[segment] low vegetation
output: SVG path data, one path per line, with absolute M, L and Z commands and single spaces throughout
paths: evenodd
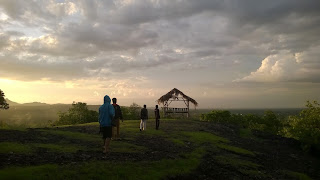
M 98 112 L 91 110 L 89 110 L 86 103 L 79 102 L 77 103 L 73 103 L 71 108 L 69 108 L 68 112 L 60 112 L 59 115 L 59 120 L 54 123 L 54 125 L 62 125 L 77 124 L 93 122 L 96 122 L 98 118 Z
M 214 110 L 206 114 L 202 114 L 200 118 L 202 121 L 206 121 L 218 123 L 229 124 L 240 126 L 246 129 L 254 130 L 258 130 L 273 134 L 294 138 L 300 141 L 304 150 L 307 151 L 311 150 L 315 152 L 320 150 L 320 105 L 315 101 L 312 103 L 307 101 L 306 109 L 302 110 L 299 115 L 294 116 L 282 117 L 269 110 L 265 111 L 264 115 L 248 114 L 233 114 L 229 111 L 225 110 Z M 250 134 L 247 130 L 242 130 L 243 136 Z
M 297 116 L 290 116 L 288 120 L 285 122 L 285 126 L 283 130 L 283 133 L 285 136 L 294 138 L 302 142 L 303 144 L 303 148 L 306 150 L 320 151 L 320 104 L 315 101 L 312 103 L 308 101 L 306 107 L 307 105 L 307 108 L 301 111 L 299 115 Z

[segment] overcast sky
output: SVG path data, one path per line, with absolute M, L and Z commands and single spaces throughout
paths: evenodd
M 172 89 L 177 88 L 198 102 L 200 108 L 254 108 L 303 107 L 306 100 L 320 100 L 320 0 L 272 0 L 268 1 L 244 0 L 112 0 L 108 1 L 88 0 L 74 0 L 69 1 L 59 0 L 0 0 L 0 87 L 9 99 L 21 103 L 37 101 L 48 103 L 59 103 L 86 102 L 90 104 L 101 104 L 105 94 L 119 98 L 119 105 L 129 105 L 135 102 L 141 105 L 154 106 L 158 98 Z

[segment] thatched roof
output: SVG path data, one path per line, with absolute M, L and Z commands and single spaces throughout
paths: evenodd
M 186 95 L 182 92 L 179 90 L 175 88 L 173 89 L 166 94 L 161 97 L 157 100 L 158 102 L 158 104 L 163 103 L 166 101 L 167 101 L 171 98 L 176 97 L 180 94 L 183 98 L 189 101 L 195 105 L 196 106 L 199 104 L 193 99 Z

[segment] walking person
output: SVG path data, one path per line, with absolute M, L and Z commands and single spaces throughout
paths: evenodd
M 146 130 L 146 122 L 148 118 L 148 110 L 146 109 L 146 105 L 143 106 L 145 107 L 141 109 L 140 118 L 141 118 L 140 127 L 140 131 L 145 130 Z
M 158 105 L 156 105 L 155 107 L 154 114 L 155 112 L 156 126 L 156 130 L 160 129 L 159 128 L 160 118 L 160 111 L 159 113 Z
M 112 101 L 113 102 L 112 106 L 114 107 L 115 113 L 114 119 L 115 121 L 116 126 L 114 128 L 113 126 L 112 133 L 112 138 L 117 139 L 121 138 L 120 137 L 119 135 L 120 131 L 119 132 L 120 126 L 120 121 L 121 119 L 123 123 L 123 121 L 122 112 L 120 107 L 117 103 L 117 99 L 115 98 L 113 98 Z M 116 134 L 115 132 L 116 130 Z
M 115 112 L 113 106 L 109 103 L 111 103 L 111 100 L 109 96 L 107 95 L 105 96 L 104 97 L 104 103 L 99 109 L 99 117 L 100 131 L 102 132 L 103 136 L 104 144 L 104 148 L 103 153 L 107 153 L 109 149 L 110 142 L 112 135 L 112 124 L 111 122 L 115 114 Z

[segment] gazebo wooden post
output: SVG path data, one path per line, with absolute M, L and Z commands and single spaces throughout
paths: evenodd
M 166 101 L 164 103 L 164 117 L 167 117 L 169 109 L 169 103 L 170 102 Z
M 190 115 L 189 112 L 189 99 L 187 102 L 187 108 L 188 114 L 187 112 L 187 117 L 188 119 Z

